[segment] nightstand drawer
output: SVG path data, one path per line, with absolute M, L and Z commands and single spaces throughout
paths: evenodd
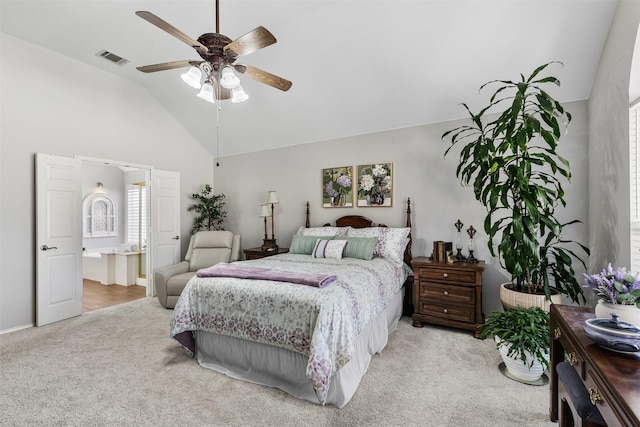
M 439 303 L 463 305 L 475 305 L 475 288 L 464 286 L 458 286 L 436 283 L 419 281 L 419 294 L 421 298 L 425 298 L 429 300 L 438 301 Z
M 464 306 L 441 304 L 434 301 L 422 300 L 419 309 L 421 314 L 457 321 L 471 323 L 474 321 L 474 306 Z
M 418 276 L 420 280 L 437 281 L 443 283 L 462 283 L 475 284 L 476 274 L 474 271 L 469 271 L 443 268 L 433 267 L 425 268 L 423 267 L 418 269 Z

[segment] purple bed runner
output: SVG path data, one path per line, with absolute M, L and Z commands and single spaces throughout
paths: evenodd
M 243 263 L 228 263 L 222 262 L 210 267 L 197 270 L 197 277 L 230 277 L 234 278 L 278 281 L 299 284 L 321 288 L 327 285 L 336 279 L 336 275 L 328 275 L 293 272 L 275 269 L 243 265 Z

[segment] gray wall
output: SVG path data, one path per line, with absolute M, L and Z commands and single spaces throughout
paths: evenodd
M 213 158 L 142 87 L 51 51 L 0 32 L 2 52 L 0 59 L 1 108 L 0 125 L 0 332 L 26 326 L 34 323 L 35 285 L 35 270 L 34 153 L 40 152 L 69 157 L 80 156 L 148 165 L 158 169 L 181 172 L 181 188 L 183 195 L 181 228 L 184 246 L 188 243 L 192 220 L 185 208 L 191 200 L 187 195 L 199 190 L 204 183 L 211 182 Z
M 389 226 L 403 226 L 405 222 L 406 201 L 409 196 L 412 202 L 413 244 L 413 256 L 430 255 L 433 240 L 453 241 L 455 237 L 454 224 L 458 218 L 465 224 L 465 231 L 470 225 L 479 230 L 476 236 L 477 257 L 485 260 L 488 264 L 484 274 L 483 304 L 485 312 L 500 308 L 498 297 L 498 285 L 511 279 L 490 256 L 487 247 L 487 237 L 482 230 L 484 208 L 475 200 L 471 188 L 462 187 L 454 175 L 459 152 L 452 151 L 445 159 L 443 155 L 448 144 L 440 139 L 443 132 L 459 125 L 460 121 L 421 126 L 230 157 L 221 159 L 221 166 L 214 169 L 215 192 L 225 194 L 229 214 L 226 227 L 242 234 L 243 248 L 259 246 L 264 235 L 264 224 L 259 216 L 260 204 L 265 203 L 268 190 L 277 190 L 280 202 L 275 209 L 276 237 L 280 246 L 288 246 L 297 228 L 304 225 L 306 201 L 310 201 L 312 225 L 321 225 L 343 215 L 362 215 Z M 394 162 L 394 192 L 393 207 L 323 208 L 321 196 L 323 168 L 373 163 L 378 162 Z M 566 186 L 568 207 L 561 213 L 563 219 L 580 219 L 584 223 L 567 232 L 567 237 L 574 237 L 584 243 L 588 241 L 587 220 L 588 205 L 587 134 L 587 102 L 583 101 L 565 105 L 573 116 L 568 133 L 561 141 L 560 151 L 571 163 L 573 175 L 572 184 Z M 562 80 L 561 70 L 557 75 Z
M 635 42 L 640 22 L 640 2 L 633 0 L 620 0 L 603 52 L 589 101 L 589 195 L 591 202 L 589 207 L 590 225 L 590 245 L 592 252 L 589 269 L 598 272 L 610 262 L 615 265 L 630 267 L 630 246 L 629 229 L 630 225 L 629 182 L 629 88 L 630 74 Z

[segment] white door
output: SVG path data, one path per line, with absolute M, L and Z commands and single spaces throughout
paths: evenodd
M 61 157 L 36 153 L 36 256 L 37 260 L 36 283 L 36 325 L 40 326 L 82 314 L 82 231 L 81 208 L 82 190 L 81 163 L 79 159 Z
M 179 172 L 164 171 L 151 169 L 151 189 L 150 193 L 151 199 L 151 257 L 153 269 L 167 265 L 175 264 L 180 262 L 181 247 L 180 242 L 180 176 Z M 152 286 L 148 286 L 148 294 L 155 293 L 155 284 L 153 280 L 153 271 L 150 272 Z

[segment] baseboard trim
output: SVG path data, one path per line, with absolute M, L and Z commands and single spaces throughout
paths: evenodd
M 14 332 L 21 330 L 30 328 L 35 326 L 34 322 L 33 324 L 32 322 L 31 324 L 20 326 L 4 330 L 0 330 L 0 335 L 1 335 Z

